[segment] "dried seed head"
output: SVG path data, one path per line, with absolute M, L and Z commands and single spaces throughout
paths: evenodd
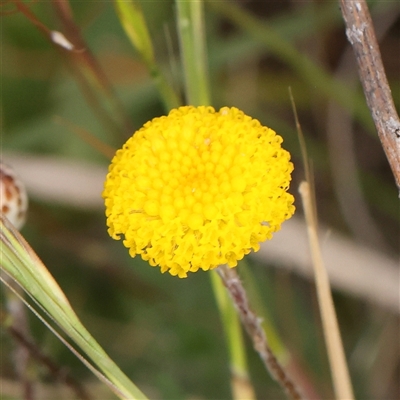
M 21 229 L 25 222 L 28 204 L 28 200 L 25 187 L 21 180 L 17 176 L 12 168 L 0 161 L 0 210 L 17 229 Z

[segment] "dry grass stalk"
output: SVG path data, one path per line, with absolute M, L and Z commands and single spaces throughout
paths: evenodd
M 323 262 L 318 239 L 317 228 L 317 223 L 314 203 L 312 199 L 312 194 L 308 182 L 303 181 L 300 186 L 299 191 L 301 195 L 307 224 L 310 248 L 313 264 L 318 300 L 324 333 L 335 393 L 338 400 L 349 400 L 354 399 L 354 397 L 344 351 L 337 320 L 332 297 L 328 275 Z

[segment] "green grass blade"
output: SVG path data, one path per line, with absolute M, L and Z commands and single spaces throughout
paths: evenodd
M 5 217 L 1 216 L 0 223 L 0 256 L 1 268 L 17 282 L 43 309 L 57 324 L 87 355 L 112 383 L 115 387 L 109 387 L 122 399 L 146 399 L 145 395 L 135 386 L 109 357 L 82 324 L 70 305 L 66 297 L 54 279 L 29 245 L 20 234 L 8 221 Z
M 153 45 L 141 7 L 140 2 L 136 0 L 115 0 L 115 6 L 118 17 L 125 32 L 132 44 L 138 51 L 143 61 L 146 65 L 157 88 L 160 94 L 167 112 L 173 108 L 179 107 L 181 104 L 179 97 L 167 81 L 155 60 Z

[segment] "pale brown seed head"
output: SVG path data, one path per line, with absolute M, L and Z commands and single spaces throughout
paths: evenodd
M 25 222 L 28 204 L 28 200 L 25 187 L 21 180 L 19 179 L 11 167 L 3 163 L 0 163 L 0 210 L 17 229 L 21 229 Z

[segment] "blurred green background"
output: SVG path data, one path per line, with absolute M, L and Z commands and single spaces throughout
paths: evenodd
M 399 207 L 394 180 L 366 107 L 337 2 L 255 1 L 205 2 L 209 71 L 214 107 L 236 106 L 278 132 L 284 139 L 285 147 L 292 153 L 295 169 L 291 191 L 296 197 L 298 185 L 304 176 L 288 87 L 292 89 L 314 170 L 318 210 L 321 223 L 340 231 L 356 243 L 361 242 L 393 258 L 399 255 Z M 54 198 L 50 186 L 39 194 L 32 189 L 28 221 L 22 232 L 59 283 L 87 328 L 128 376 L 152 399 L 230 399 L 228 358 L 221 324 L 208 277 L 202 271 L 182 280 L 161 273 L 138 258 L 131 259 L 123 245 L 108 238 L 101 202 L 79 206 L 69 201 L 67 189 L 64 199 Z M 109 159 L 75 133 L 69 122 L 116 149 L 145 122 L 166 112 L 149 73 L 122 29 L 111 2 L 70 1 L 73 17 L 92 55 L 114 89 L 112 96 L 81 76 L 82 48 L 77 48 L 75 55 L 51 43 L 33 23 L 10 2 L 2 6 L 1 33 L 1 105 L 2 153 L 34 156 L 40 168 L 40 160 L 50 156 L 81 165 L 95 165 L 106 170 Z M 341 291 L 334 291 L 335 301 L 356 395 L 360 399 L 400 399 L 399 376 L 399 315 Z M 258 280 L 264 301 L 285 344 L 296 357 L 322 399 L 333 397 L 313 284 L 294 273 L 256 261 L 250 257 L 249 262 Z M 184 103 L 174 1 L 143 1 L 142 6 L 154 42 L 156 58 L 171 85 L 179 92 Z M 398 2 L 369 2 L 380 39 L 382 56 L 396 106 L 400 106 L 400 6 Z M 33 335 L 41 349 L 67 368 L 82 384 L 90 384 L 99 399 L 113 398 L 106 389 L 98 388 L 92 374 L 32 316 L 31 325 Z M 343 187 L 343 173 L 338 166 L 348 164 L 345 133 L 331 129 L 338 118 L 350 123 L 359 193 L 370 218 L 363 226 L 346 199 L 354 199 L 354 187 Z M 268 46 L 270 29 L 326 74 L 342 83 L 335 91 L 298 71 L 302 58 L 289 61 L 279 46 Z M 250 369 L 259 399 L 279 399 L 285 397 L 267 374 L 248 344 Z M 24 3 L 49 30 L 66 32 L 55 2 Z M 12 340 L 2 331 L 2 380 L 11 384 L 10 399 L 17 389 L 11 355 Z M 71 398 L 71 393 L 61 395 L 58 387 L 42 367 L 37 367 L 38 380 L 54 391 L 54 398 Z M 67 176 L 59 176 L 58 180 L 70 184 Z M 297 201 L 297 215 L 301 216 L 301 205 Z M 336 115 L 331 109 L 341 103 Z

